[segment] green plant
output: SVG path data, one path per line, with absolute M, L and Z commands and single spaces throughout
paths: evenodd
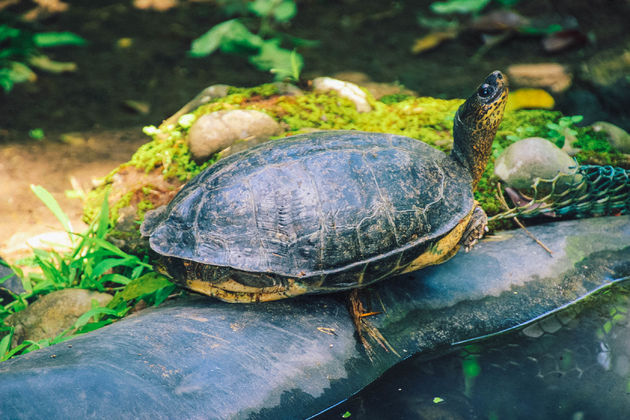
M 566 116 L 562 117 L 556 122 L 549 122 L 545 125 L 548 128 L 547 137 L 550 141 L 554 142 L 558 147 L 563 147 L 566 138 L 571 138 L 575 139 L 579 133 L 574 125 L 582 121 L 584 116 L 580 115 L 576 115 L 574 116 Z
M 79 318 L 72 327 L 55 337 L 37 342 L 27 341 L 11 349 L 13 328 L 0 324 L 0 336 L 6 334 L 0 341 L 0 361 L 60 342 L 111 323 L 124 316 L 141 300 L 152 306 L 162 303 L 176 288 L 168 279 L 154 271 L 146 256 L 140 257 L 128 254 L 106 240 L 109 229 L 109 208 L 106 196 L 103 202 L 99 215 L 84 234 L 73 233 L 70 222 L 54 198 L 41 186 L 32 186 L 32 190 L 59 220 L 71 239 L 72 247 L 71 251 L 63 252 L 34 249 L 33 256 L 26 261 L 39 268 L 40 272 L 26 274 L 18 267 L 12 268 L 21 279 L 25 292 L 20 294 L 13 294 L 13 299 L 0 305 L 0 322 L 9 315 L 24 309 L 39 296 L 65 288 L 79 288 L 114 293 L 114 297 L 106 307 L 95 306 Z
M 192 42 L 189 54 L 194 57 L 205 57 L 219 50 L 225 53 L 232 53 L 248 57 L 248 61 L 258 69 L 264 71 L 268 71 L 274 74 L 276 80 L 298 80 L 303 64 L 303 58 L 295 49 L 289 50 L 281 46 L 283 40 L 288 38 L 293 45 L 298 46 L 312 43 L 312 42 L 282 35 L 275 28 L 280 24 L 286 24 L 295 16 L 297 9 L 294 0 L 256 0 L 248 4 L 248 12 L 254 15 L 258 20 L 258 30 L 255 34 L 244 24 L 242 19 L 236 18 L 216 25 L 203 35 Z
M 452 14 L 456 13 L 461 14 L 471 14 L 475 15 L 481 12 L 484 8 L 490 4 L 492 0 L 446 0 L 448 1 L 434 2 L 430 5 L 430 9 L 435 13 L 440 14 Z M 508 7 L 515 4 L 520 0 L 494 0 L 502 6 Z
M 40 49 L 61 46 L 81 46 L 87 42 L 81 37 L 71 32 L 57 32 L 33 33 L 5 25 L 0 25 L 0 84 L 5 92 L 10 92 L 15 84 L 30 81 L 35 81 L 37 77 L 31 66 L 46 71 L 56 73 L 67 71 L 74 71 L 77 66 L 73 63 L 56 62 L 40 52 Z

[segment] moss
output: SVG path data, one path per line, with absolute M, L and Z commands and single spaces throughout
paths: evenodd
M 117 221 L 119 218 L 119 212 L 122 208 L 127 207 L 130 203 L 134 195 L 134 191 L 129 191 L 122 196 L 110 209 L 110 219 L 113 221 Z
M 89 191 L 84 203 L 83 216 L 83 220 L 86 224 L 90 224 L 98 216 L 101 207 L 105 198 L 105 195 L 111 191 L 111 183 L 106 181 L 99 186 Z M 105 178 L 113 176 L 113 173 L 118 172 L 118 167 Z
M 268 84 L 252 88 L 230 88 L 227 96 L 217 99 L 194 110 L 190 115 L 194 118 L 216 111 L 234 109 L 250 109 L 265 112 L 284 126 L 286 135 L 317 130 L 334 130 L 338 129 L 383 132 L 404 135 L 421 140 L 444 151 L 449 151 L 452 146 L 452 122 L 455 113 L 463 99 L 445 100 L 433 98 L 396 95 L 381 101 L 369 100 L 373 110 L 367 113 L 359 113 L 351 101 L 332 92 L 312 92 L 296 96 L 278 95 L 278 85 Z M 111 186 L 113 178 L 117 171 L 129 165 L 148 172 L 158 169 L 165 179 L 173 177 L 182 182 L 189 180 L 217 159 L 217 155 L 200 166 L 192 158 L 185 140 L 190 124 L 181 125 L 176 124 L 157 127 L 146 127 L 145 132 L 153 139 L 139 148 L 128 162 L 110 173 L 104 180 L 104 184 L 90 194 L 85 213 L 86 218 L 90 219 L 95 215 L 105 193 Z M 542 110 L 519 110 L 506 113 L 497 134 L 493 147 L 493 155 L 475 193 L 475 197 L 490 217 L 502 210 L 496 195 L 498 179 L 493 175 L 494 159 L 510 144 L 520 139 L 534 136 L 549 137 L 549 123 L 556 124 L 562 116 L 561 112 Z M 578 146 L 584 148 L 584 154 L 578 155 L 579 160 L 592 160 L 596 156 L 608 163 L 614 162 L 614 154 L 603 145 L 604 140 L 601 134 L 588 129 L 578 129 Z M 147 185 L 141 191 L 143 196 L 137 208 L 137 216 L 140 221 L 153 205 L 150 199 L 152 188 Z M 112 220 L 118 210 L 128 204 L 131 197 L 124 193 L 117 203 L 112 203 Z M 511 227 L 509 221 L 502 221 L 492 224 L 493 229 Z
M 154 127 L 145 128 L 145 132 L 153 137 L 153 141 L 145 144 L 139 148 L 126 165 L 130 165 L 143 170 L 147 173 L 157 168 L 162 168 L 162 173 L 165 178 L 175 177 L 182 181 L 187 181 L 215 160 L 212 160 L 200 165 L 194 162 L 190 153 L 186 142 L 184 136 L 188 130 L 178 126 L 173 127 L 166 127 L 158 129 Z
M 146 212 L 155 208 L 155 207 L 152 202 L 146 199 L 145 199 L 141 201 L 140 201 L 137 206 L 137 213 L 139 220 L 143 220 Z
M 379 100 L 381 102 L 389 105 L 397 103 L 407 99 L 413 98 L 413 96 L 408 94 L 398 93 L 394 93 L 396 94 L 391 94 L 382 96 Z

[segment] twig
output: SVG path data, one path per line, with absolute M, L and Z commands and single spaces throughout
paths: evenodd
M 514 221 L 519 225 L 519 227 L 523 229 L 527 235 L 531 238 L 546 251 L 552 256 L 553 252 L 545 245 L 532 234 L 518 218 L 517 216 L 513 216 Z M 497 196 L 501 204 L 505 209 L 507 211 L 511 210 L 510 209 L 504 196 L 502 190 L 501 185 L 502 184 L 498 183 L 498 194 Z

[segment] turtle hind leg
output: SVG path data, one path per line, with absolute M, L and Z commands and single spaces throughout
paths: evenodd
M 488 230 L 487 225 L 488 221 L 487 216 L 482 207 L 476 206 L 473 210 L 468 224 L 461 238 L 460 243 L 464 248 L 467 253 L 484 235 Z

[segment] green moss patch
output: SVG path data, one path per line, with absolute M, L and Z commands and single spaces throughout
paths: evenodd
M 139 148 L 130 160 L 105 177 L 101 186 L 91 192 L 85 211 L 86 219 L 91 219 L 95 213 L 94 206 L 102 201 L 105 192 L 116 188 L 114 181 L 117 174 L 124 168 L 132 168 L 150 174 L 158 174 L 175 186 L 185 183 L 219 158 L 217 154 L 205 163 L 199 164 L 192 159 L 186 141 L 188 129 L 199 116 L 217 111 L 235 109 L 249 109 L 265 112 L 281 124 L 285 131 L 284 136 L 319 130 L 358 130 L 399 134 L 418 139 L 446 152 L 452 148 L 452 125 L 455 112 L 463 100 L 459 99 L 447 100 L 425 97 L 396 96 L 382 101 L 376 101 L 368 97 L 373 111 L 360 114 L 352 102 L 334 92 L 308 92 L 303 95 L 280 95 L 277 85 L 268 84 L 252 88 L 229 88 L 228 95 L 202 106 L 181 118 L 178 124 L 146 127 L 144 131 L 151 139 L 148 143 Z M 493 175 L 494 159 L 510 144 L 522 138 L 537 136 L 552 139 L 555 134 L 550 127 L 557 126 L 563 116 L 560 112 L 543 110 L 520 110 L 506 113 L 497 134 L 493 149 L 493 155 L 475 193 L 475 197 L 490 216 L 502 211 L 496 195 L 498 179 Z M 602 134 L 587 128 L 576 128 L 576 147 L 583 148 L 576 160 L 581 163 L 619 163 L 618 154 L 611 150 Z M 112 221 L 117 221 L 119 210 L 130 205 L 135 206 L 138 220 L 142 219 L 146 211 L 157 206 L 155 198 L 162 190 L 149 185 L 134 185 L 133 193 L 112 191 Z M 511 221 L 501 221 L 491 227 L 494 229 L 511 227 Z

